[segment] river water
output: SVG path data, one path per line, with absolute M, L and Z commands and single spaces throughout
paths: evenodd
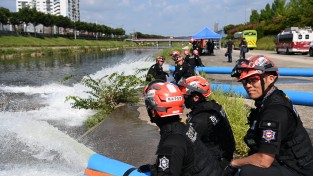
M 134 73 L 137 69 L 150 67 L 154 62 L 152 56 L 158 49 L 129 49 L 129 50 L 71 56 L 14 59 L 6 60 L 0 60 L 0 149 L 0 175 L 33 176 L 57 176 L 82 175 L 87 165 L 88 157 L 94 152 L 92 147 L 84 146 L 79 140 L 86 130 L 83 123 L 88 117 L 92 116 L 96 112 L 89 110 L 80 110 L 71 108 L 70 102 L 64 102 L 66 96 L 73 95 L 77 95 L 81 97 L 89 96 L 85 93 L 88 89 L 79 82 L 84 76 L 89 75 L 93 78 L 100 78 L 115 72 L 125 72 L 126 75 Z M 164 65 L 164 70 L 168 69 L 168 65 Z M 68 80 L 63 78 L 72 77 Z M 124 128 L 119 130 L 129 130 Z

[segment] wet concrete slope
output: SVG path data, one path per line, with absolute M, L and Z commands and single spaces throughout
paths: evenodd
M 119 160 L 124 162 L 138 167 L 143 164 L 153 163 L 155 159 L 155 154 L 157 146 L 159 139 L 159 132 L 157 127 L 148 124 L 147 121 L 143 121 L 138 118 L 139 114 L 137 110 L 138 107 L 134 106 L 125 105 L 118 108 L 101 123 L 96 127 L 90 130 L 85 134 L 81 140 L 84 144 L 91 148 L 94 151 L 110 158 Z

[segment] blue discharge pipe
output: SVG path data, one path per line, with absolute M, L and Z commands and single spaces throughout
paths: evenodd
M 293 103 L 294 104 L 298 105 L 313 106 L 313 92 L 303 92 L 287 90 L 283 90 L 286 95 L 290 98 Z M 237 94 L 244 96 L 245 98 L 249 98 L 248 95 L 245 90 L 242 86 L 229 85 L 223 84 L 210 84 L 212 90 L 219 90 L 223 92 L 229 92 L 231 91 Z
M 305 68 L 278 68 L 280 76 L 296 76 L 309 77 L 313 77 L 313 69 Z M 196 71 L 200 72 L 204 71 L 203 72 L 211 74 L 230 74 L 233 68 L 231 67 L 198 67 L 197 66 Z M 172 73 L 175 69 L 175 67 L 174 66 L 170 66 L 169 69 Z
M 313 106 L 313 92 L 303 92 L 287 90 L 283 90 L 289 97 L 293 103 L 294 104 L 298 105 Z M 309 77 L 313 77 L 313 69 L 299 68 L 280 68 L 279 70 L 280 76 L 298 76 Z M 211 84 L 212 90 L 216 89 L 220 89 L 221 91 L 226 92 L 232 91 L 243 96 L 247 98 L 249 98 L 246 92 L 242 86 L 229 85 L 219 84 Z M 197 67 L 196 70 L 200 72 L 203 71 L 206 73 L 215 74 L 230 74 L 232 70 L 232 68 L 228 67 Z M 170 66 L 169 69 L 172 73 L 175 69 L 175 66 Z
M 102 155 L 95 153 L 91 155 L 88 161 L 88 165 L 86 170 L 85 172 L 85 176 L 94 176 L 99 175 L 104 176 L 102 175 L 109 176 L 121 176 L 125 175 L 130 176 L 150 176 L 150 172 L 144 173 L 138 172 L 136 167 L 133 166 L 123 162 L 117 160 L 111 159 Z

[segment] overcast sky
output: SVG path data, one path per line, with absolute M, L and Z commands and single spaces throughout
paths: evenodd
M 189 36 L 194 34 L 207 27 L 214 29 L 214 23 L 218 23 L 219 30 L 226 25 L 243 23 L 249 21 L 250 14 L 252 9 L 256 9 L 260 13 L 260 9 L 264 9 L 267 3 L 272 4 L 274 0 L 259 0 L 255 1 L 247 0 L 80 0 L 81 21 L 102 24 L 115 28 L 121 27 L 125 29 L 127 34 L 137 31 L 146 34 L 152 34 L 168 36 Z M 12 12 L 16 12 L 15 0 L 0 0 L 0 7 L 8 8 Z

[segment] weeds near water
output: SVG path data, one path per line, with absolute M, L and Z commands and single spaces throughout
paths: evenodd
M 133 75 L 126 75 L 122 72 L 123 73 L 112 73 L 111 75 L 107 75 L 99 79 L 94 79 L 89 76 L 87 76 L 81 80 L 82 84 L 90 89 L 85 92 L 89 95 L 86 99 L 78 96 L 70 96 L 66 97 L 65 101 L 73 101 L 71 104 L 72 108 L 81 109 L 91 109 L 96 110 L 99 112 L 92 117 L 88 119 L 86 123 L 89 128 L 95 125 L 103 120 L 105 116 L 113 111 L 115 107 L 122 103 L 127 103 L 131 104 L 138 103 L 139 99 L 138 92 L 142 91 L 142 87 L 145 85 L 145 81 L 143 81 L 143 76 L 137 76 L 142 72 L 139 70 Z

